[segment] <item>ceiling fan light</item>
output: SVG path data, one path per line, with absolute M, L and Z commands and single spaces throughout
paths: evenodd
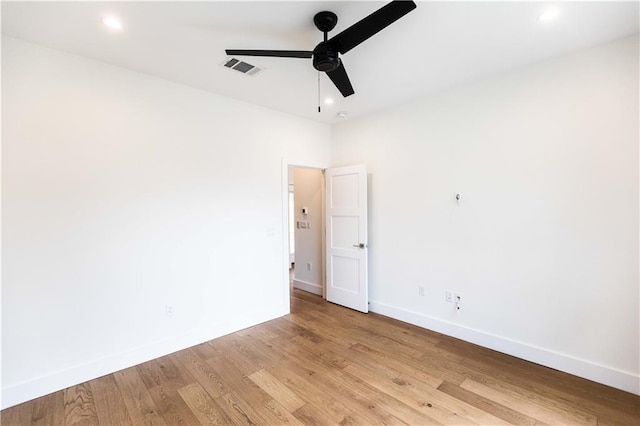
M 558 18 L 560 14 L 558 9 L 554 8 L 551 8 L 546 10 L 537 17 L 537 20 L 542 23 L 545 23 L 553 21 Z
M 328 97 L 328 98 L 325 99 L 324 102 L 326 105 L 330 105 L 334 103 L 334 100 L 333 99 Z
M 123 26 L 122 27 L 122 23 L 117 17 L 109 15 L 110 16 L 104 16 L 101 21 L 102 21 L 103 25 L 104 25 L 109 28 L 116 31 L 122 30 Z

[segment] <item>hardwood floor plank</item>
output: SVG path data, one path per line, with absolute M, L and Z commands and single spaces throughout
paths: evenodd
M 296 331 L 296 326 L 289 321 L 289 314 L 279 318 L 277 318 L 269 322 L 269 327 L 273 332 L 277 334 L 279 339 L 285 338 L 289 338 L 294 337 L 298 335 Z
M 33 405 L 30 424 L 35 425 L 42 426 L 46 425 L 51 426 L 57 426 L 62 424 L 65 422 L 64 401 L 64 392 L 60 391 L 45 396 L 36 400 Z
M 205 389 L 198 383 L 193 383 L 177 390 L 179 394 L 198 420 L 201 425 L 228 425 L 232 423 L 232 419 L 224 412 Z
M 397 360 L 390 356 L 370 348 L 363 344 L 359 343 L 352 346 L 350 350 L 356 353 L 355 356 L 359 365 L 365 365 L 369 368 L 376 369 L 383 369 L 396 372 L 396 377 L 402 374 L 408 375 L 436 389 L 443 381 L 442 379 L 435 377 L 419 368 L 415 366 Z
M 253 405 L 248 403 L 245 399 L 234 391 L 233 391 L 214 399 L 218 404 L 232 420 L 232 424 L 237 425 L 265 425 L 269 424 L 264 417 L 258 414 L 253 407 Z
M 341 416 L 341 420 L 337 421 L 327 416 L 325 410 L 324 410 L 312 404 L 308 403 L 294 412 L 293 415 L 298 419 L 305 425 L 314 425 L 314 426 L 339 424 L 344 418 L 344 416 Z
M 598 425 L 628 425 L 639 424 L 640 414 L 632 414 L 618 411 L 614 410 L 606 410 L 606 412 L 598 412 L 592 413 L 597 416 L 598 421 Z M 636 412 L 640 411 L 637 407 L 629 409 Z
M 246 375 L 249 375 L 259 370 L 267 367 L 277 362 L 276 353 L 272 351 L 268 345 L 250 336 L 243 337 L 231 335 L 228 335 L 211 342 L 218 352 L 224 356 Z
M 289 327 L 293 329 L 298 328 L 295 326 L 301 326 L 313 332 L 322 339 L 330 340 L 346 348 L 350 346 L 356 342 L 353 337 L 340 326 L 334 322 L 333 318 L 329 317 L 332 320 L 328 321 L 326 316 L 319 318 L 310 311 L 296 311 L 289 315 L 282 318 L 282 321 L 287 322 Z M 296 333 L 292 337 L 300 335 L 300 333 Z
M 221 356 L 220 357 L 211 359 L 207 362 L 211 367 L 223 380 L 227 388 L 242 396 L 250 405 L 257 406 L 265 404 L 271 397 L 231 363 L 225 357 Z
M 297 389 L 301 398 L 306 401 L 305 409 L 296 411 L 295 416 L 304 420 L 296 414 L 299 413 L 316 418 L 323 424 L 336 424 L 343 420 L 346 413 L 350 411 L 347 407 L 336 399 L 333 395 L 322 392 L 318 392 L 317 386 L 296 373 L 289 368 L 285 367 L 280 363 L 269 370 L 272 374 L 288 386 Z M 323 407 L 320 414 L 315 413 L 314 407 Z
M 228 340 L 219 339 L 209 342 L 217 351 L 220 355 L 230 362 L 234 367 L 246 375 L 250 375 L 261 368 L 257 366 L 236 347 Z M 209 363 L 215 366 L 215 363 Z M 212 359 L 218 359 L 217 357 Z
M 265 343 L 267 343 L 276 338 L 280 336 L 279 335 L 271 331 L 271 329 L 267 327 L 263 327 L 261 323 L 261 325 L 248 328 L 244 330 L 243 329 L 244 335 L 251 336 Z
M 283 360 L 282 366 L 309 380 L 312 385 L 318 389 L 333 396 L 348 408 L 349 417 L 356 420 L 361 424 L 383 424 L 388 419 L 387 423 L 394 423 L 389 419 L 393 417 L 391 413 L 397 413 L 389 407 L 395 407 L 398 403 L 385 404 L 385 395 L 370 387 L 356 379 L 342 373 L 342 370 L 329 368 L 316 361 L 307 361 L 300 364 L 296 361 L 306 361 L 304 360 Z M 421 424 L 431 418 L 419 415 L 421 422 L 414 424 Z M 402 411 L 402 407 L 398 407 L 398 411 Z
M 370 312 L 368 315 L 369 320 L 359 325 L 366 327 L 372 327 L 378 332 L 397 339 L 409 339 L 415 345 L 423 345 L 430 346 L 438 344 L 442 339 L 448 337 L 439 333 L 426 329 L 388 317 L 376 313 Z
M 348 349 L 327 340 L 320 343 L 315 342 L 308 339 L 303 336 L 297 336 L 290 341 L 297 345 L 304 346 L 317 356 L 318 360 L 330 368 L 336 368 L 340 369 L 345 367 L 350 364 L 349 358 L 353 356 L 353 353 Z
M 377 374 L 372 373 L 356 365 L 351 365 L 343 370 L 347 373 L 362 380 L 383 392 L 411 407 L 440 422 L 447 424 L 507 424 L 492 416 L 485 415 L 467 404 L 451 400 L 441 393 L 429 387 L 416 388 L 412 382 L 406 377 L 401 377 L 392 380 L 380 378 Z
M 207 362 L 199 357 L 192 349 L 187 349 L 170 355 L 171 359 L 178 365 L 189 371 L 190 375 L 214 398 L 228 392 L 223 380 L 211 367 Z M 208 359 L 215 359 L 221 355 L 217 355 Z
M 462 388 L 488 399 L 503 405 L 509 406 L 516 410 L 541 421 L 550 424 L 567 424 L 596 425 L 598 420 L 594 417 L 577 411 L 554 410 L 536 402 L 530 398 L 525 397 L 512 392 L 505 392 L 468 379 L 461 384 Z
M 275 399 L 273 399 L 264 404 L 262 407 L 258 407 L 259 412 L 268 420 L 268 424 L 289 425 L 297 425 L 301 426 L 304 424 L 288 409 Z
M 353 331 L 359 336 L 361 336 L 361 341 L 373 341 L 386 347 L 395 348 L 402 348 L 403 353 L 406 353 L 409 357 L 420 358 L 425 355 L 425 351 L 432 349 L 429 346 L 424 344 L 424 341 L 420 343 L 407 339 L 403 339 L 398 336 L 391 337 L 370 326 L 358 326 L 353 326 Z
M 225 337 L 251 364 L 259 370 L 266 368 L 278 361 L 277 357 L 266 345 L 259 341 L 254 339 L 250 336 L 243 338 L 231 335 Z
M 320 324 L 325 324 L 327 318 L 319 317 L 316 311 L 320 311 L 328 315 L 332 321 L 328 326 L 336 326 L 338 330 L 344 329 L 347 322 L 349 328 L 363 328 L 366 330 L 375 330 L 376 333 L 396 341 L 400 344 L 404 344 L 406 339 L 410 346 L 417 348 L 429 347 L 438 343 L 443 336 L 441 334 L 371 312 L 366 315 L 354 311 L 350 311 L 346 313 L 341 312 L 341 308 L 337 305 L 327 304 L 334 311 L 330 311 L 315 309 L 306 309 L 301 312 L 297 309 L 292 309 L 292 314 L 296 316 L 303 316 L 313 323 Z M 324 319 L 325 321 L 317 321 L 320 319 Z
M 306 404 L 297 394 L 290 390 L 287 386 L 263 369 L 249 376 L 249 378 L 274 399 L 284 406 L 289 412 L 295 411 Z
M 94 425 L 98 424 L 98 418 L 96 412 L 93 396 L 89 383 L 84 383 L 66 389 L 64 392 L 64 401 L 65 425 L 69 426 L 74 425 Z
M 583 424 L 592 424 L 594 418 L 610 418 L 621 424 L 631 424 L 640 418 L 636 404 L 636 415 L 631 414 L 633 408 L 629 406 L 627 415 L 618 410 L 612 410 L 608 407 L 598 407 L 596 403 L 581 399 L 567 398 L 560 394 L 552 396 L 553 390 L 545 390 L 545 386 L 531 377 L 527 379 L 523 378 L 524 370 L 518 374 L 505 374 L 504 370 L 485 370 L 476 366 L 474 368 L 465 370 L 464 375 L 472 382 L 479 383 L 500 392 L 514 396 L 527 401 L 528 404 L 547 407 L 558 413 L 574 413 L 573 416 L 577 418 L 585 418 Z M 607 388 L 602 386 L 604 392 Z M 470 365 L 465 362 L 465 366 Z M 478 370 L 487 372 L 478 372 Z
M 27 402 L 6 409 L 1 412 L 0 417 L 0 424 L 4 426 L 18 426 L 30 424 L 33 406 L 33 402 Z
M 172 356 L 168 355 L 139 365 L 136 367 L 147 388 L 151 388 L 157 386 L 163 386 L 175 389 L 180 388 L 195 381 L 195 379 L 190 373 L 188 369 L 182 368 L 178 368 L 172 360 Z
M 112 374 L 90 381 L 91 388 L 93 393 L 97 416 L 100 424 L 105 425 L 133 425 L 131 420 L 122 395 Z
M 291 297 L 294 301 L 294 304 L 296 300 L 299 301 L 305 301 L 313 304 L 320 307 L 323 303 L 323 299 L 317 295 L 305 291 L 295 290 L 292 293 Z
M 365 314 L 353 312 L 344 313 L 348 318 L 340 318 L 342 323 L 337 321 L 338 315 L 335 314 L 331 315 L 316 311 L 307 311 L 306 313 L 314 319 L 306 321 L 318 327 L 332 328 L 347 331 L 351 339 L 347 339 L 344 346 L 350 346 L 356 341 L 375 342 L 376 347 L 383 347 L 390 348 L 411 358 L 420 358 L 424 353 L 424 347 L 416 347 L 408 345 L 398 345 L 397 341 L 382 334 L 376 333 L 372 327 L 365 328 L 361 327 L 356 323 L 363 321 Z
M 353 346 L 353 349 L 362 352 L 366 350 L 370 355 L 374 355 L 379 359 L 387 358 L 396 360 L 395 364 L 400 363 L 423 373 L 425 381 L 432 384 L 438 381 L 448 380 L 456 384 L 462 383 L 467 377 L 461 373 L 461 370 L 456 362 L 440 359 L 436 357 L 431 358 L 427 357 L 416 359 L 403 354 L 394 352 L 393 349 L 383 345 L 378 345 L 374 342 L 367 341 Z
M 281 319 L 288 322 L 288 329 L 292 331 L 295 335 L 289 337 L 297 337 L 299 336 L 304 337 L 314 342 L 318 343 L 324 341 L 326 333 L 324 331 L 322 325 L 306 320 L 302 319 L 298 316 L 289 314 Z
M 194 352 L 198 357 L 204 361 L 219 355 L 218 351 L 211 345 L 207 342 L 191 347 L 190 350 Z
M 148 391 L 136 368 L 133 367 L 114 373 L 114 377 L 123 398 L 127 410 L 134 425 L 165 425 L 166 423 L 160 415 L 158 409 Z
M 490 414 L 514 425 L 544 425 L 545 423 L 498 403 L 483 397 L 453 384 L 445 381 L 438 388 L 438 390 Z
M 264 342 L 260 340 L 255 338 L 251 335 L 248 335 L 244 341 L 245 345 L 249 347 L 251 351 L 260 355 L 261 359 L 257 364 L 262 366 L 262 368 L 267 368 L 272 365 L 276 363 L 281 359 L 281 355 L 273 348 L 274 342 Z
M 196 425 L 198 421 L 194 414 L 184 401 L 176 389 L 168 384 L 161 384 L 153 387 L 149 389 L 149 393 L 155 404 L 158 408 L 158 412 L 164 419 L 168 425 Z

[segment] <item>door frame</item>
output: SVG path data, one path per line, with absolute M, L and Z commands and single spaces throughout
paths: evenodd
M 310 168 L 324 171 L 329 168 L 329 164 L 321 162 L 307 161 L 294 161 L 284 157 L 283 156 L 281 164 L 281 194 L 282 216 L 282 262 L 281 266 L 282 274 L 282 279 L 283 307 L 286 313 L 290 313 L 290 308 L 289 267 L 289 188 L 288 180 L 290 167 Z M 324 299 L 326 297 L 325 244 L 325 220 L 322 220 L 322 227 L 321 252 L 322 264 L 321 285 Z M 325 201 L 324 178 L 323 180 L 323 209 Z

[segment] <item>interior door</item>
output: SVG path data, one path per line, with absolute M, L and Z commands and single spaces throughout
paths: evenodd
M 366 313 L 368 312 L 368 289 L 367 266 L 368 249 L 367 228 L 367 177 L 366 166 L 362 165 L 326 169 L 325 174 L 326 188 L 326 297 L 328 301 Z

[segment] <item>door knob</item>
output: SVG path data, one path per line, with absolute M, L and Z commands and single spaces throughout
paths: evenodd
M 353 247 L 359 248 L 363 249 L 366 248 L 366 244 L 364 243 L 360 243 L 358 244 L 354 244 Z

